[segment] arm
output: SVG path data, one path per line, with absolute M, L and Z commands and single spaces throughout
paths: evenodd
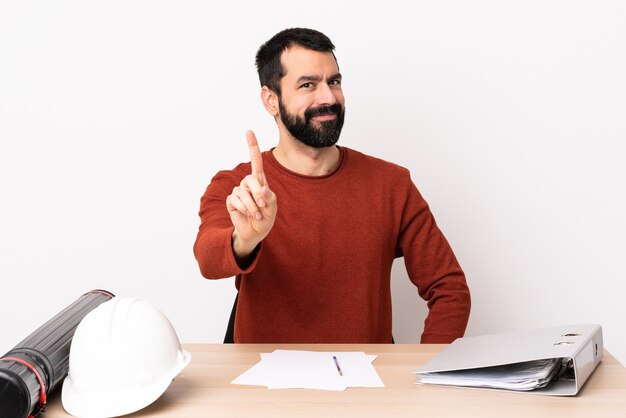
M 267 184 L 262 165 L 262 157 L 254 134 L 249 130 L 246 134 L 251 158 L 251 174 L 246 175 L 245 171 L 239 170 L 218 173 L 212 180 L 201 200 L 200 216 L 201 223 L 194 247 L 194 252 L 203 276 L 207 278 L 223 278 L 249 272 L 253 269 L 260 251 L 260 244 L 273 226 L 277 210 L 276 197 Z
M 212 179 L 201 199 L 199 214 L 201 222 L 193 249 L 201 273 L 205 278 L 216 279 L 230 277 L 247 272 L 238 265 L 233 251 L 231 242 L 234 229 L 227 211 L 225 203 L 227 197 L 230 192 L 241 180 L 245 175 L 240 172 L 239 167 L 234 171 L 220 171 Z M 253 262 L 249 267 L 253 267 Z
M 409 177 L 408 193 L 402 215 L 402 226 L 398 249 L 399 255 L 404 255 L 406 268 L 412 282 L 417 286 L 419 295 L 427 302 L 429 310 L 421 340 L 422 343 L 449 343 L 464 335 L 469 316 L 471 304 L 470 295 L 464 274 L 449 244 L 437 225 L 427 204 Z

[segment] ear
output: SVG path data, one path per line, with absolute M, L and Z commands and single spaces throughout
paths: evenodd
M 278 97 L 277 97 L 276 93 L 270 90 L 267 86 L 263 86 L 261 92 L 261 97 L 263 104 L 266 109 L 272 116 L 277 117 L 279 113 Z

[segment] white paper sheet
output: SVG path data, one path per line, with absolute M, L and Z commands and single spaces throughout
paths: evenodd
M 566 372 L 568 363 L 559 358 L 552 358 L 511 364 L 474 369 L 427 373 L 418 373 L 418 383 L 427 384 L 434 384 L 454 386 L 482 387 L 512 390 L 527 391 L 544 387 L 554 378 L 561 373 Z
M 261 361 L 231 382 L 235 384 L 242 384 L 266 386 L 271 389 L 301 388 L 342 391 L 349 387 L 385 387 L 372 364 L 377 355 L 367 355 L 362 352 L 323 352 L 288 350 L 277 350 L 271 353 L 261 353 Z M 338 371 L 332 356 L 336 356 L 342 372 L 341 376 Z

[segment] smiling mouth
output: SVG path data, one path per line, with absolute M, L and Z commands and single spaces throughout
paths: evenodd
M 327 121 L 335 119 L 337 115 L 334 113 L 330 114 L 318 115 L 312 117 L 311 119 L 317 121 Z

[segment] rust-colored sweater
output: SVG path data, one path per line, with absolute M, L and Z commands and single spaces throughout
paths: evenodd
M 251 170 L 250 163 L 239 164 L 234 170 L 217 172 L 201 200 L 200 215 L 201 223 L 194 248 L 194 252 L 203 276 L 212 280 L 235 276 L 239 297 L 235 325 L 235 343 L 388 343 L 392 341 L 392 311 L 390 287 L 390 273 L 394 258 L 403 256 L 410 279 L 417 287 L 420 296 L 428 302 L 429 310 L 421 343 L 448 343 L 464 334 L 470 311 L 470 296 L 464 275 L 447 241 L 437 226 L 427 204 L 418 191 L 405 168 L 341 147 L 341 164 L 332 174 L 320 177 L 308 177 L 291 172 L 279 164 L 270 151 L 263 153 L 264 170 L 268 184 L 277 196 L 278 214 L 273 228 L 261 244 L 251 265 L 243 271 L 236 262 L 231 245 L 232 224 L 224 200 Z

